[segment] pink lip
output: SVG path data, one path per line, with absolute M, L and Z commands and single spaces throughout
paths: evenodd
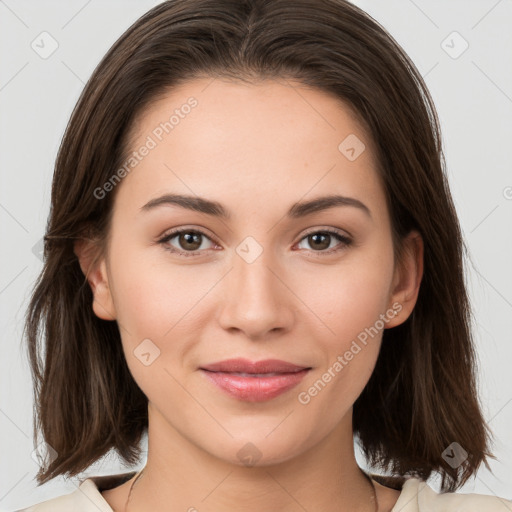
M 254 402 L 259 402 L 272 399 L 294 387 L 300 382 L 311 368 L 295 365 L 284 361 L 272 359 L 254 362 L 244 359 L 231 359 L 204 366 L 200 368 L 207 377 L 221 389 L 237 399 Z M 239 375 L 239 373 L 254 374 L 258 375 Z M 260 374 L 268 374 L 267 376 Z
M 241 358 L 234 359 L 230 359 L 203 366 L 200 369 L 216 372 L 233 372 L 256 373 L 290 373 L 302 370 L 308 367 L 295 365 L 282 360 L 270 359 L 253 362 L 249 360 Z

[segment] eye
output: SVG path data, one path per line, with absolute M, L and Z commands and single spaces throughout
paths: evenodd
M 178 229 L 180 230 L 175 230 L 167 234 L 157 242 L 163 245 L 166 250 L 185 256 L 194 256 L 206 249 L 209 249 L 203 245 L 204 239 L 211 241 L 209 237 L 203 232 L 199 230 L 189 229 Z M 177 247 L 170 242 L 174 239 L 178 239 L 176 241 Z
M 330 230 L 319 230 L 315 231 L 312 231 L 302 238 L 299 244 L 306 240 L 314 250 L 311 252 L 321 253 L 317 255 L 330 254 L 340 251 L 349 246 L 353 242 L 350 238 L 336 231 Z M 338 239 L 339 244 L 333 248 L 331 243 Z

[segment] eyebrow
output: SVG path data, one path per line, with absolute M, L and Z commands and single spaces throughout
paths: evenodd
M 221 218 L 226 220 L 231 218 L 230 212 L 218 202 L 196 196 L 173 194 L 166 194 L 151 200 L 140 209 L 143 211 L 148 211 L 161 206 L 175 205 L 190 210 Z M 329 195 L 327 196 L 319 197 L 312 200 L 293 204 L 286 214 L 290 218 L 301 218 L 314 213 L 336 207 L 346 206 L 358 208 L 371 218 L 372 216 L 369 208 L 363 203 L 355 198 L 338 195 Z

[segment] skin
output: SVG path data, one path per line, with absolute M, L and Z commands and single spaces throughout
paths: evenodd
M 402 265 L 394 260 L 390 219 L 370 140 L 349 108 L 332 96 L 292 81 L 265 81 L 249 84 L 201 77 L 178 87 L 147 109 L 132 128 L 131 147 L 136 151 L 159 124 L 192 95 L 199 103 L 118 185 L 107 253 L 98 255 L 92 242 L 77 243 L 75 249 L 94 294 L 93 310 L 99 318 L 118 321 L 127 362 L 134 379 L 149 399 L 148 463 L 131 496 L 129 511 L 166 510 L 230 511 L 375 511 L 372 488 L 355 461 L 351 408 L 372 374 L 381 344 L 381 329 L 325 387 L 305 405 L 298 401 L 299 392 L 308 390 L 351 345 L 357 335 L 374 324 L 396 302 L 402 310 L 386 322 L 385 329 L 405 322 L 415 305 L 423 271 L 423 242 L 416 231 L 405 239 L 406 252 Z M 269 401 L 257 403 L 234 399 L 206 380 L 198 366 L 234 357 L 256 360 L 274 358 L 313 368 L 297 387 Z M 144 213 L 140 208 L 153 198 L 168 193 L 196 195 L 220 202 L 232 213 L 229 221 L 167 204 Z M 335 207 L 294 220 L 285 216 L 292 204 L 335 193 L 355 198 L 370 208 L 371 216 L 352 206 Z M 198 255 L 187 257 L 169 252 L 157 240 L 177 226 L 204 231 Z M 349 134 L 355 134 L 367 148 L 352 162 L 337 147 Z M 147 367 L 133 353 L 142 341 L 148 338 L 160 349 L 160 355 Z M 123 511 L 131 481 L 102 494 L 113 509 Z M 375 483 L 379 512 L 390 511 L 400 492 Z M 235 251 L 247 236 L 254 237 L 263 252 L 250 264 Z M 306 235 L 329 228 L 353 239 L 349 246 L 332 237 L 320 248 Z M 262 455 L 253 467 L 246 466 L 236 453 L 250 441 Z M 195 252 L 176 236 L 165 244 L 177 250 Z

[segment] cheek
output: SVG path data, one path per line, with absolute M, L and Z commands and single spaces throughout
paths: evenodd
M 155 247 L 143 249 L 127 246 L 124 250 L 120 244 L 117 250 L 113 249 L 111 260 L 114 299 L 118 322 L 134 337 L 153 337 L 160 340 L 172 331 L 181 329 L 183 325 L 190 324 L 194 308 L 215 282 L 211 271 L 202 278 L 197 268 L 192 265 L 176 265 L 162 255 L 163 249 Z
M 386 283 L 374 275 L 366 274 L 364 280 L 353 273 L 348 273 L 338 284 L 332 283 L 324 296 L 318 296 L 315 311 L 323 311 L 322 320 L 330 329 L 323 329 L 323 335 L 316 338 L 317 347 L 323 354 L 322 363 L 299 390 L 298 401 L 311 418 L 323 418 L 324 423 L 322 427 L 326 432 L 336 424 L 351 407 L 366 385 L 372 374 L 378 357 L 382 336 L 382 326 L 378 316 L 386 311 L 386 294 L 382 292 Z
M 177 406 L 185 406 L 187 397 L 172 376 L 182 382 L 186 369 L 181 367 L 181 362 L 187 360 L 187 354 L 193 347 L 199 336 L 195 336 L 194 331 L 199 332 L 202 325 L 198 316 L 202 306 L 201 298 L 205 296 L 215 283 L 214 276 L 210 273 L 201 278 L 194 266 L 179 266 L 154 258 L 154 248 L 145 251 L 120 246 L 111 252 L 111 274 L 116 314 L 127 364 L 134 379 L 150 401 L 161 400 L 162 392 Z
M 310 311 L 314 312 L 323 333 L 323 340 L 329 340 L 328 344 L 337 350 L 343 350 L 361 333 L 375 325 L 381 314 L 385 313 L 389 306 L 389 296 L 393 265 L 392 248 L 382 251 L 360 251 L 351 255 L 338 265 L 324 268 L 309 277 L 295 283 L 298 296 L 303 297 Z
M 211 304 L 208 297 L 219 278 L 211 267 L 205 266 L 201 269 L 194 265 L 178 265 L 167 260 L 157 248 L 143 249 L 120 244 L 111 251 L 111 274 L 116 312 L 127 364 L 136 382 L 149 398 L 154 394 L 158 395 L 162 389 L 173 390 L 173 395 L 179 403 L 182 392 L 170 374 L 182 382 L 190 369 L 186 366 L 190 360 L 190 355 L 201 337 L 201 332 L 209 315 L 205 308 Z

